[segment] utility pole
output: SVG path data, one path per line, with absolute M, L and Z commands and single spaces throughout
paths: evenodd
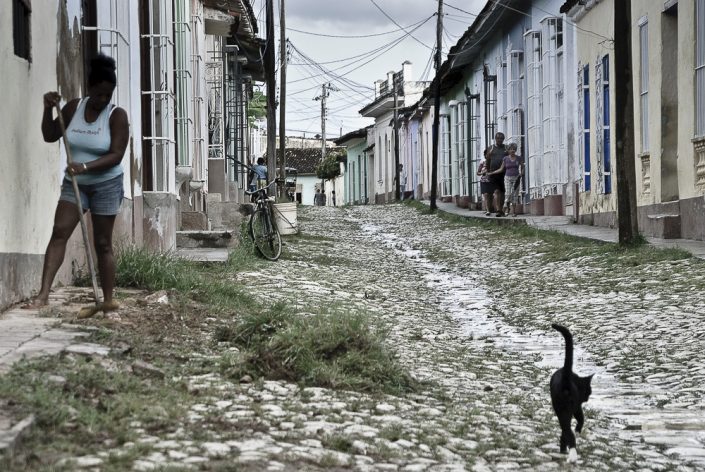
M 326 151 L 326 121 L 327 113 L 326 100 L 329 95 L 331 91 L 339 91 L 339 89 L 334 86 L 330 83 L 323 83 L 322 86 L 322 92 L 320 96 L 314 98 L 315 101 L 321 100 L 321 125 L 322 147 L 322 155 L 321 160 L 325 159 Z
M 275 45 L 273 0 L 267 0 L 266 5 L 266 46 L 264 54 L 264 67 L 266 79 L 267 101 L 267 163 L 268 175 L 270 179 L 275 175 L 276 169 L 276 97 L 275 58 L 274 51 Z
M 443 25 L 442 20 L 443 12 L 443 0 L 438 0 L 437 29 L 435 68 L 436 72 L 434 98 L 434 117 L 432 129 L 432 140 L 433 138 L 432 160 L 430 206 L 431 212 L 437 209 L 436 199 L 437 195 L 437 176 L 439 143 L 439 128 L 440 106 L 440 86 L 441 78 L 439 74 L 441 65 L 442 53 L 442 31 Z
M 401 201 L 400 190 L 401 192 L 399 167 L 400 161 L 399 150 L 398 127 L 398 94 L 397 81 L 393 79 L 394 109 L 393 113 L 394 127 L 394 142 L 395 164 L 395 196 L 397 201 Z M 395 79 L 396 74 L 394 74 Z
M 327 89 L 328 84 L 324 83 L 322 86 L 321 105 L 321 120 L 322 142 L 322 150 L 321 159 L 324 160 L 326 153 L 326 116 L 327 112 L 326 105 L 326 100 L 328 96 L 329 92 Z
M 286 100 L 286 81 L 287 55 L 287 46 L 285 20 L 285 0 L 280 0 L 280 102 L 280 120 L 279 127 L 280 143 L 279 148 L 280 176 L 284 183 L 280 188 L 279 197 L 283 202 L 287 196 L 286 193 L 286 156 L 285 152 L 286 140 L 285 124 Z
M 322 92 L 320 96 L 314 98 L 314 100 L 321 100 L 321 132 L 322 140 L 321 159 L 321 163 L 325 160 L 326 148 L 326 99 L 329 93 L 328 88 L 330 84 L 324 83 L 322 86 Z M 325 193 L 325 180 L 322 179 L 321 184 L 321 191 Z
M 637 215 L 636 192 L 634 129 L 633 90 L 633 83 L 631 71 L 631 0 L 614 1 L 614 23 L 615 27 L 614 38 L 615 74 L 615 109 L 617 126 L 615 131 L 617 160 L 616 164 L 617 176 L 618 239 L 620 246 L 633 244 L 639 235 Z

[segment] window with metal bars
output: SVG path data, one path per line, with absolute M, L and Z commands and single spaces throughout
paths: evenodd
M 590 93 L 589 70 L 589 65 L 586 64 L 583 68 L 582 73 L 582 102 L 583 109 L 581 110 L 583 127 L 582 134 L 583 143 L 582 144 L 584 168 L 584 191 L 591 191 L 591 159 L 590 128 Z
M 695 36 L 696 38 L 695 51 L 695 135 L 701 137 L 705 137 L 705 0 L 696 0 L 695 9 Z
M 497 75 L 490 75 L 487 66 L 485 66 L 483 81 L 484 82 L 485 112 L 485 141 L 489 147 L 494 141 L 494 136 L 497 130 Z
M 543 154 L 543 135 L 542 131 L 543 123 L 542 93 L 543 85 L 542 60 L 542 41 L 541 32 L 532 30 L 524 34 L 527 69 L 527 147 L 526 158 L 529 189 L 532 198 L 539 198 L 543 197 L 541 188 L 543 172 L 542 160 Z
M 522 87 L 524 76 L 523 51 L 513 50 L 509 52 L 507 60 L 508 68 L 508 86 L 507 128 L 506 130 L 508 143 L 516 143 L 518 147 L 517 152 L 518 155 L 524 156 L 524 127 L 523 92 Z
M 440 134 L 439 140 L 440 146 L 440 152 L 441 182 L 441 196 L 450 196 L 452 190 L 451 186 L 452 180 L 452 169 L 450 159 L 450 145 L 451 139 L 450 120 L 450 116 L 448 115 L 441 114 L 439 118 Z
M 649 109 L 648 96 L 649 82 L 648 31 L 648 24 L 645 19 L 639 26 L 639 41 L 640 63 L 640 119 L 641 141 L 641 152 L 648 152 L 649 148 Z
M 609 54 L 602 57 L 602 76 L 603 112 L 603 124 L 602 128 L 603 138 L 603 165 L 604 187 L 604 193 L 607 194 L 611 193 L 611 177 L 610 132 L 610 101 L 609 66 Z
M 31 58 L 31 32 L 30 28 L 31 10 L 31 5 L 30 0 L 13 0 L 12 6 L 13 22 L 13 32 L 14 54 L 29 61 Z
M 471 181 L 471 195 L 479 197 L 475 200 L 479 200 L 480 195 L 480 189 L 479 178 L 476 174 L 480 161 L 484 158 L 482 148 L 480 122 L 481 118 L 480 111 L 480 94 L 472 94 L 468 96 L 468 117 L 469 121 L 468 132 L 468 150 L 470 158 L 469 174 Z

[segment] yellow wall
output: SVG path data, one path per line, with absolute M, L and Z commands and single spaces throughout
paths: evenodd
M 591 168 L 592 172 L 591 181 L 591 191 L 580 193 L 580 213 L 602 213 L 616 211 L 617 176 L 616 171 L 616 152 L 614 134 L 615 125 L 614 90 L 614 51 L 611 43 L 604 40 L 600 37 L 583 32 L 588 30 L 610 39 L 614 36 L 614 9 L 612 0 L 597 3 L 576 23 L 581 29 L 576 32 L 577 50 L 576 49 L 577 60 L 581 66 L 589 65 L 590 105 L 590 138 Z M 601 194 L 597 192 L 597 133 L 602 131 L 597 129 L 597 96 L 595 70 L 596 59 L 609 54 L 610 108 L 610 121 L 611 129 L 610 148 L 612 182 L 610 194 Z

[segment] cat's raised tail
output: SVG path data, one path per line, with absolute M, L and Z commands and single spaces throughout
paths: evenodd
M 563 336 L 566 344 L 565 349 L 565 361 L 563 369 L 564 377 L 565 378 L 569 377 L 572 371 L 573 359 L 573 338 L 571 332 L 565 327 L 556 323 L 552 324 L 552 328 L 560 332 Z

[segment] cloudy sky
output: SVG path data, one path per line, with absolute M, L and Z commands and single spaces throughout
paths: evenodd
M 330 83 L 340 91 L 331 91 L 327 100 L 328 114 L 326 125 L 326 137 L 335 137 L 360 128 L 372 123 L 372 119 L 360 117 L 358 111 L 374 99 L 374 80 L 386 79 L 386 72 L 400 70 L 405 59 L 412 62 L 412 80 L 431 80 L 434 72 L 431 60 L 435 44 L 437 0 L 285 0 L 287 36 L 292 45 L 287 72 L 287 112 L 286 127 L 288 136 L 312 136 L 321 132 L 321 103 L 313 99 L 321 95 L 323 83 Z M 473 22 L 474 16 L 485 5 L 485 0 L 444 0 L 444 18 L 443 51 L 447 51 Z M 260 23 L 260 36 L 264 37 L 265 0 L 253 0 L 253 6 Z M 275 28 L 278 42 L 279 30 L 278 0 L 274 0 L 276 12 Z

